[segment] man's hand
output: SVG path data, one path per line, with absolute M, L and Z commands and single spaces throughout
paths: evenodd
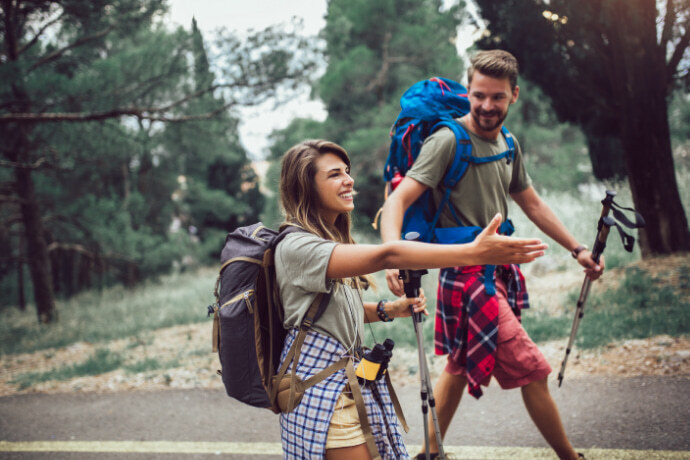
M 386 276 L 386 280 L 390 291 L 396 296 L 400 297 L 405 295 L 404 290 L 404 286 L 403 282 L 399 277 L 399 269 L 385 269 Z
M 598 265 L 593 259 L 590 250 L 583 250 L 578 253 L 577 259 L 578 263 L 585 268 L 585 273 L 588 278 L 593 281 L 597 279 L 603 274 L 605 266 L 605 262 L 603 254 L 600 257 L 600 261 Z

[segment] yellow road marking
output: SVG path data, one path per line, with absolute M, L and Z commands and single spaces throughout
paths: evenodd
M 205 454 L 283 455 L 280 443 L 249 442 L 180 442 L 158 441 L 41 441 L 19 442 L 0 441 L 0 452 L 86 452 L 109 453 L 158 453 Z M 556 459 L 555 455 L 551 449 L 545 448 L 512 447 L 461 446 L 445 446 L 445 451 L 463 459 L 482 460 Z M 630 460 L 643 458 L 653 460 L 684 460 L 690 458 L 690 451 L 646 450 L 611 449 L 576 449 L 586 455 L 588 460 Z M 419 452 L 420 445 L 407 445 L 410 453 Z

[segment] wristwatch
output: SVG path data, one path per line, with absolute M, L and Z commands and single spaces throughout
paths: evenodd
M 571 254 L 574 259 L 577 259 L 580 252 L 589 248 L 585 245 L 579 244 L 576 248 L 571 251 Z

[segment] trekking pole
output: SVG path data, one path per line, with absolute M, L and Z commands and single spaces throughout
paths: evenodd
M 414 307 L 410 305 L 417 342 L 419 358 L 419 366 L 424 434 L 425 440 L 425 448 L 426 460 L 430 460 L 429 444 L 428 413 L 428 409 L 430 406 L 435 432 L 435 436 L 438 448 L 438 459 L 445 460 L 445 458 L 435 405 L 435 400 L 433 394 L 426 356 L 424 350 L 422 324 L 423 316 L 422 312 L 414 312 Z M 426 270 L 400 270 L 399 278 L 403 281 L 405 294 L 407 298 L 414 298 L 418 297 L 421 284 L 421 277 L 429 272 Z
M 616 192 L 612 190 L 606 190 L 606 196 L 602 202 L 603 207 L 600 218 L 598 222 L 598 229 L 592 251 L 592 258 L 597 265 L 606 246 L 606 243 L 611 227 L 617 227 L 625 248 L 629 252 L 631 252 L 634 244 L 634 238 L 623 231 L 616 221 L 617 220 L 623 224 L 630 228 L 640 228 L 644 226 L 645 222 L 641 215 L 631 208 L 623 208 L 617 205 L 614 200 Z M 587 275 L 584 280 L 577 303 L 577 306 L 565 355 L 558 375 L 559 387 L 561 387 L 567 362 L 570 353 L 582 318 L 584 314 L 584 309 L 590 289 L 592 281 Z M 635 213 L 635 222 L 630 221 L 622 212 L 621 209 L 631 211 Z M 614 218 L 609 217 L 609 213 L 613 210 Z

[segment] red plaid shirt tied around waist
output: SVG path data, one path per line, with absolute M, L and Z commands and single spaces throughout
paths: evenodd
M 477 399 L 483 394 L 480 385 L 490 377 L 494 369 L 498 330 L 498 302 L 493 283 L 496 276 L 504 281 L 507 291 L 507 300 L 519 321 L 522 308 L 529 308 L 528 296 L 523 276 L 518 265 L 503 265 L 492 271 L 491 266 L 470 266 L 449 268 L 441 270 L 437 298 L 437 307 L 435 327 L 435 354 L 450 354 L 451 359 L 465 367 L 469 385 L 468 392 Z

